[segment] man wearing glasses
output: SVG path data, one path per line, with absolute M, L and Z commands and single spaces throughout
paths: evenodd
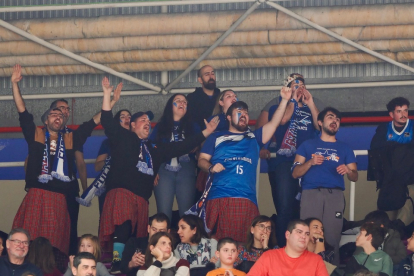
M 288 224 L 288 228 L 285 233 L 286 241 L 286 247 L 267 251 L 258 259 L 247 275 L 248 276 L 300 276 L 304 275 L 311 276 L 329 276 L 328 272 L 322 258 L 318 255 L 307 250 L 307 245 L 309 241 L 310 232 L 309 227 L 303 220 L 293 220 Z
M 96 125 L 100 123 L 100 113 L 96 114 L 90 121 L 84 123 L 75 131 L 68 133 L 62 130 L 65 114 L 58 108 L 51 108 L 46 111 L 41 118 L 44 125 L 43 129 L 36 126 L 33 115 L 29 113 L 20 92 L 18 82 L 22 79 L 20 66 L 15 64 L 11 80 L 12 84 L 13 96 L 19 116 L 20 125 L 25 138 L 28 144 L 28 153 L 25 181 L 26 181 L 25 189 L 27 193 L 14 219 L 13 228 L 22 228 L 27 229 L 33 239 L 40 236 L 47 238 L 51 243 L 63 253 L 68 254 L 69 248 L 69 237 L 71 220 L 68 212 L 67 199 L 71 192 L 78 189 L 78 184 L 74 167 L 75 151 L 83 145 Z
M 72 191 L 66 195 L 67 206 L 71 222 L 70 236 L 69 255 L 73 255 L 77 253 L 77 226 L 79 210 L 79 205 L 76 201 L 75 198 L 79 196 L 79 187 L 74 187 L 73 191 Z M 75 162 L 77 171 L 79 174 L 80 181 L 82 186 L 82 190 L 85 191 L 87 187 L 87 175 L 86 164 L 84 160 L 83 149 L 83 145 L 79 148 L 75 149 Z M 51 102 L 50 108 L 57 108 L 62 112 L 63 116 L 63 120 L 62 129 L 65 133 L 69 133 L 74 131 L 66 126 L 69 118 L 71 110 L 66 99 L 59 99 Z
M 8 255 L 0 258 L 0 275 L 9 275 L 20 276 L 24 273 L 28 272 L 34 275 L 39 276 L 43 275 L 42 271 L 37 267 L 29 262 L 25 261 L 25 257 L 28 253 L 30 237 L 29 233 L 23 229 L 16 228 L 11 231 L 6 242 L 6 244 Z

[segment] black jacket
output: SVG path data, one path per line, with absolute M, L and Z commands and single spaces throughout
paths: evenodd
M 142 238 L 131 237 L 127 242 L 125 245 L 121 262 L 121 272 L 125 274 L 127 275 L 125 276 L 133 276 L 137 275 L 138 269 L 141 267 L 138 267 L 130 269 L 128 267 L 129 263 L 132 259 L 133 256 L 138 248 L 141 249 L 142 254 L 146 254 L 146 249 L 148 246 L 148 237 L 140 237 Z
M 93 119 L 84 123 L 76 130 L 70 133 L 64 135 L 66 156 L 68 161 L 69 176 L 74 178 L 74 180 L 70 182 L 63 182 L 55 178 L 47 183 L 42 183 L 38 181 L 38 177 L 41 173 L 42 167 L 43 156 L 45 145 L 44 130 L 36 126 L 33 120 L 33 115 L 26 110 L 18 115 L 23 134 L 28 145 L 28 155 L 26 173 L 25 179 L 26 183 L 25 189 L 26 191 L 31 188 L 36 188 L 64 194 L 77 194 L 79 190 L 78 182 L 76 178 L 75 167 L 75 158 L 74 154 L 77 149 L 81 148 L 96 126 Z M 54 164 L 51 156 L 50 164 Z
M 220 94 L 220 90 L 216 88 L 212 97 L 211 98 L 206 94 L 204 92 L 202 88 L 198 87 L 194 92 L 187 95 L 188 105 L 188 111 L 190 115 L 193 122 L 197 123 L 203 131 L 205 128 L 204 119 L 208 119 L 212 114 L 217 98 Z
M 22 265 L 17 265 L 11 264 L 7 256 L 2 256 L 4 257 L 0 257 L 0 275 L 3 276 L 20 276 L 26 272 L 30 272 L 34 274 L 36 276 L 43 276 L 43 273 L 39 268 L 32 264 L 26 261 L 24 261 Z
M 172 143 L 162 143 L 155 145 L 148 141 L 146 143 L 152 158 L 154 174 L 150 175 L 142 173 L 136 167 L 139 157 L 141 141 L 136 134 L 122 127 L 119 123 L 115 123 L 113 119 L 112 111 L 102 111 L 101 122 L 106 134 L 111 144 L 111 167 L 106 180 L 106 185 L 107 191 L 117 188 L 124 188 L 141 197 L 148 201 L 152 194 L 154 180 L 162 163 L 179 156 L 188 153 L 202 143 L 206 139 L 201 132 L 186 139 L 184 141 Z

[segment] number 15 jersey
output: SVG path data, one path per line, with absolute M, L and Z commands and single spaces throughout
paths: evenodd
M 207 200 L 229 197 L 234 198 L 247 198 L 257 205 L 256 192 L 256 173 L 259 156 L 259 151 L 262 146 L 262 127 L 254 131 L 247 131 L 243 133 L 234 133 L 229 131 L 217 132 L 210 135 L 205 142 L 201 152 L 212 156 L 210 162 L 214 165 L 218 163 L 222 164 L 226 170 L 213 174 L 213 182 Z

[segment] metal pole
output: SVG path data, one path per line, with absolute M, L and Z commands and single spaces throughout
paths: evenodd
M 26 38 L 48 48 L 61 54 L 71 58 L 80 62 L 87 65 L 97 69 L 111 74 L 132 82 L 147 88 L 157 92 L 161 92 L 161 88 L 152 84 L 143 81 L 133 77 L 124 73 L 118 72 L 108 67 L 91 61 L 83 57 L 66 50 L 46 41 L 24 31 L 0 19 L 0 26 L 1 26 Z
M 226 38 L 248 17 L 248 15 L 252 13 L 264 0 L 258 0 L 225 32 L 215 43 L 211 46 L 194 62 L 182 73 L 172 82 L 164 89 L 167 91 L 171 90 L 181 79 L 189 73 L 203 60 Z
M 307 19 L 287 9 L 275 3 L 269 2 L 265 2 L 270 6 L 289 15 L 290 16 L 312 27 L 339 40 L 352 46 L 360 50 L 378 58 L 414 73 L 414 68 L 411 67 L 399 62 L 385 56 L 377 52 L 371 50 L 342 36 L 338 35 L 338 34 L 327 29 Z
M 354 221 L 355 211 L 355 197 L 356 189 L 355 182 L 351 181 L 350 184 L 350 194 L 349 219 L 350 221 Z M 354 150 L 354 152 L 355 156 L 362 155 L 368 155 L 368 151 L 366 150 Z
M 377 87 L 385 87 L 408 86 L 414 85 L 414 81 L 391 81 L 389 82 L 379 82 L 357 83 L 346 83 L 324 84 L 311 84 L 307 85 L 307 89 L 329 89 L 352 88 Z M 22 95 L 24 99 L 44 99 L 67 98 L 75 98 L 98 97 L 102 97 L 102 92 L 85 92 L 83 93 L 75 93 L 53 94 Z M 222 87 L 222 90 L 231 89 L 235 90 L 237 92 L 254 92 L 275 91 L 279 91 L 282 86 L 256 86 L 252 87 Z M 155 95 L 159 93 L 151 90 L 138 90 L 136 91 L 123 91 L 122 94 L 124 96 L 147 95 Z M 185 94 L 193 92 L 195 88 L 177 88 L 170 91 L 173 94 L 177 93 L 181 93 Z M 6 96 L 0 96 L 0 100 L 13 100 L 13 98 L 10 94 Z M 161 77 L 162 82 L 165 81 L 164 77 L 168 77 L 164 74 L 162 74 Z

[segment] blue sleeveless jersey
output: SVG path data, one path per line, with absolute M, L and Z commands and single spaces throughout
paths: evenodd
M 240 134 L 227 131 L 215 133 L 208 137 L 201 151 L 212 156 L 210 162 L 213 164 L 221 163 L 226 168 L 222 172 L 213 174 L 213 182 L 207 200 L 229 197 L 236 198 L 247 198 L 257 205 L 256 190 L 256 173 L 259 156 L 259 150 L 262 145 L 262 128 L 252 132 L 247 132 Z
M 387 141 L 394 141 L 399 143 L 404 144 L 410 143 L 413 137 L 413 125 L 412 121 L 408 119 L 406 125 L 402 131 L 398 133 L 395 129 L 392 121 L 388 123 L 387 134 Z

